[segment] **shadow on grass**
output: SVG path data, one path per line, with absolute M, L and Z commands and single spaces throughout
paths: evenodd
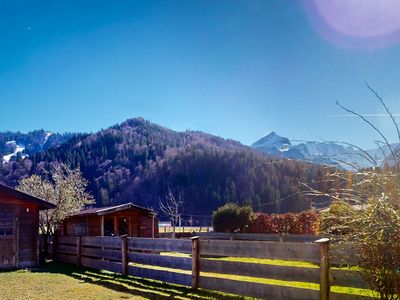
M 84 282 L 101 286 L 125 294 L 127 299 L 133 296 L 139 296 L 150 299 L 173 299 L 176 297 L 183 297 L 191 299 L 227 299 L 231 300 L 246 299 L 245 297 L 235 296 L 212 291 L 199 289 L 195 290 L 189 287 L 158 281 L 130 276 L 124 276 L 106 271 L 101 271 L 88 268 L 78 268 L 72 265 L 66 264 L 49 262 L 45 264 L 40 268 L 35 270 L 34 272 L 40 272 L 62 274 L 72 277 Z

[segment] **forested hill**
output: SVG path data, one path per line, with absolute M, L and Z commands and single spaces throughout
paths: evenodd
M 25 159 L 21 158 L 1 165 L 0 181 L 13 186 L 17 184 L 18 179 L 33 173 L 40 173 L 49 168 L 49 164 L 56 161 L 67 163 L 74 167 L 79 167 L 90 183 L 90 189 L 96 198 L 98 207 L 131 201 L 144 206 L 158 209 L 159 199 L 164 197 L 168 186 L 177 193 L 178 187 L 184 199 L 184 214 L 209 214 L 217 207 L 229 201 L 251 204 L 256 211 L 275 212 L 297 211 L 310 208 L 311 200 L 300 194 L 299 182 L 308 182 L 320 180 L 326 171 L 326 167 L 290 160 L 269 158 L 242 144 L 200 132 L 187 131 L 179 132 L 167 129 L 139 118 L 135 118 L 96 133 L 74 137 L 60 146 L 37 153 Z

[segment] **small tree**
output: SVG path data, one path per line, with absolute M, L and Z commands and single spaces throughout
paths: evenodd
M 228 203 L 218 209 L 212 213 L 212 219 L 214 231 L 219 232 L 231 232 L 238 231 L 243 232 L 244 228 L 248 226 L 253 221 L 254 215 L 252 208 L 249 206 L 245 206 L 241 207 L 234 203 Z
M 48 201 L 56 205 L 55 209 L 40 211 L 39 218 L 39 225 L 40 231 L 43 235 L 45 243 L 44 248 L 45 255 L 47 255 L 47 246 L 49 236 L 55 233 L 61 223 L 65 218 L 84 207 L 85 205 L 94 203 L 92 195 L 86 191 L 88 183 L 81 175 L 78 169 L 71 170 L 68 166 L 61 164 L 53 165 L 48 179 L 44 179 L 37 175 L 33 175 L 28 178 L 20 179 L 17 189 Z
M 348 162 L 355 172 L 345 172 L 339 170 L 328 176 L 327 180 L 338 183 L 337 187 L 332 189 L 331 194 L 325 194 L 317 191 L 316 195 L 330 196 L 337 203 L 324 221 L 323 229 L 328 232 L 341 233 L 343 241 L 351 245 L 358 259 L 362 274 L 372 289 L 376 291 L 380 299 L 390 300 L 395 299 L 400 299 L 400 154 L 399 149 L 390 143 L 386 137 L 371 121 L 367 120 L 364 116 L 337 103 L 345 111 L 358 117 L 369 126 L 380 136 L 381 140 L 376 142 L 384 158 L 382 164 L 368 152 L 358 147 L 358 154 L 371 163 L 372 167 L 368 169 L 363 169 L 353 162 Z M 368 84 L 368 89 L 373 93 L 385 110 L 392 121 L 400 142 L 400 132 L 399 127 L 393 115 L 382 99 Z M 356 204 L 362 209 L 355 211 L 349 206 L 343 203 Z M 315 192 L 310 186 L 306 185 L 311 193 Z
M 172 233 L 172 238 L 175 238 L 176 236 L 175 228 L 178 221 L 180 217 L 181 211 L 180 211 L 183 204 L 183 199 L 179 189 L 177 196 L 174 195 L 171 190 L 169 186 L 168 187 L 168 191 L 165 197 L 164 201 L 159 200 L 159 206 L 161 211 L 169 217 L 172 223 L 173 232 Z

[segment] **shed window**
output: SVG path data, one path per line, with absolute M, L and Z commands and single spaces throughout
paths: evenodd
M 87 228 L 87 224 L 85 223 L 78 222 L 76 223 L 72 223 L 73 231 L 75 236 L 82 236 L 87 235 L 88 231 Z
M 13 220 L 0 220 L 0 236 L 10 236 L 14 235 L 14 227 Z
M 118 222 L 118 226 L 119 236 L 128 234 L 128 225 L 127 218 L 121 217 L 122 218 L 119 218 Z
M 114 224 L 113 219 L 109 218 L 105 218 L 104 223 L 104 235 L 107 236 L 113 236 L 114 234 Z

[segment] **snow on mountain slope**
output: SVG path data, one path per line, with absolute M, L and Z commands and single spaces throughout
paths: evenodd
M 22 153 L 25 149 L 25 146 L 23 145 L 17 144 L 17 142 L 15 141 L 9 141 L 5 143 L 11 146 L 15 149 L 13 153 L 6 155 L 3 156 L 3 161 L 5 162 L 9 162 L 12 157 L 17 156 L 18 153 Z M 24 158 L 28 155 L 20 155 Z
M 292 143 L 288 138 L 282 137 L 273 132 L 270 133 L 250 146 L 266 154 L 286 158 L 308 161 L 314 163 L 336 166 L 349 170 L 353 170 L 356 168 L 367 168 L 372 166 L 371 160 L 366 158 L 366 154 L 359 150 L 350 146 L 344 146 L 341 144 L 333 142 L 301 142 L 297 144 Z M 382 149 L 371 149 L 366 151 L 376 162 L 378 166 L 383 164 L 386 156 L 388 157 L 390 152 L 387 146 L 383 146 Z M 400 148 L 399 144 L 393 144 L 392 147 L 396 149 Z
M 45 135 L 44 141 L 42 145 L 42 149 L 43 147 L 47 142 L 50 136 L 54 134 L 53 133 L 48 131 L 47 131 Z
M 271 154 L 276 154 L 280 152 L 285 152 L 289 151 L 292 146 L 288 138 L 282 137 L 278 135 L 274 132 L 272 132 L 251 145 L 253 146 L 251 147 L 258 149 L 263 152 Z

